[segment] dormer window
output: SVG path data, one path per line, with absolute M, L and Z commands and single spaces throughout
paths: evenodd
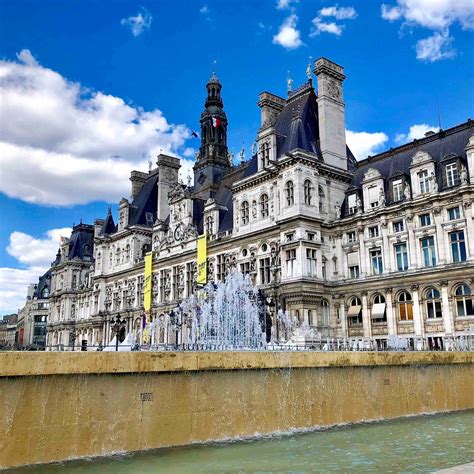
M 447 187 L 451 187 L 455 186 L 459 184 L 459 175 L 458 166 L 456 162 L 454 163 L 450 163 L 445 166 L 446 185 Z
M 243 201 L 241 205 L 241 213 L 242 223 L 243 225 L 247 225 L 249 222 L 249 205 L 248 201 Z
M 348 213 L 349 215 L 354 214 L 357 212 L 357 203 L 356 194 L 350 194 L 348 197 L 347 205 L 348 209 Z
M 261 165 L 263 169 L 269 165 L 270 157 L 270 144 L 266 142 L 261 144 L 261 153 L 260 155 Z
M 304 185 L 304 201 L 306 205 L 311 205 L 312 197 L 312 188 L 311 181 L 309 180 L 305 180 Z
M 289 206 L 289 207 L 294 205 L 294 186 L 292 181 L 288 181 L 286 184 L 285 188 L 286 194 L 287 206 Z
M 397 202 L 402 201 L 404 193 L 403 192 L 403 180 L 401 179 L 397 179 L 392 182 L 392 190 L 393 202 Z
M 421 194 L 429 193 L 430 191 L 430 180 L 428 170 L 424 170 L 418 173 L 418 175 L 419 189 Z
M 368 189 L 369 197 L 369 202 L 370 208 L 375 208 L 379 206 L 379 189 L 377 186 L 373 186 Z

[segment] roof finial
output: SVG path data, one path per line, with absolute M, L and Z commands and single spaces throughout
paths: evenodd
M 309 56 L 309 62 L 306 70 L 306 74 L 308 78 L 308 82 L 311 86 L 312 82 L 312 73 L 311 69 L 312 63 L 312 56 Z
M 288 69 L 287 76 L 287 91 L 289 94 L 292 90 L 292 87 L 293 81 L 290 76 L 290 72 Z
M 242 148 L 240 152 L 240 157 L 241 163 L 245 162 L 245 153 L 244 142 L 242 142 Z
M 212 77 L 216 77 L 216 72 L 215 72 L 217 61 L 216 59 L 213 60 Z

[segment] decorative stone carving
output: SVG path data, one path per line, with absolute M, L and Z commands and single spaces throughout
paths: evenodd
M 410 200 L 411 198 L 411 191 L 410 186 L 408 182 L 405 182 L 405 185 L 403 191 L 405 200 Z
M 365 182 L 368 181 L 375 179 L 382 177 L 381 176 L 380 172 L 374 168 L 369 168 L 369 170 L 365 173 L 363 181 Z
M 418 151 L 413 157 L 411 162 L 411 166 L 414 166 L 431 161 L 433 161 L 432 157 L 426 152 L 422 151 Z

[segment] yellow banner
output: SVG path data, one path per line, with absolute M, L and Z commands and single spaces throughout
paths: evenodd
M 151 317 L 152 290 L 152 267 L 153 255 L 150 251 L 145 257 L 145 262 L 144 285 L 144 306 L 146 322 L 146 325 L 148 325 L 150 321 Z M 148 328 L 145 327 L 143 334 L 143 343 L 147 344 L 149 339 Z
M 197 246 L 197 285 L 205 285 L 207 282 L 207 238 L 206 234 L 198 237 Z

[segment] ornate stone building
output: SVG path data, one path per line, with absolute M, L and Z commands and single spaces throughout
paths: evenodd
M 194 186 L 178 181 L 179 159 L 161 154 L 150 173 L 131 172 L 132 198 L 120 200 L 117 225 L 111 214 L 91 226 L 76 226 L 70 240 L 62 244 L 60 257 L 52 269 L 51 312 L 48 325 L 48 343 L 54 345 L 66 340 L 74 329 L 76 345 L 111 342 L 111 321 L 118 314 L 127 321 L 126 334 L 140 329 L 143 312 L 144 254 L 153 249 L 152 319 L 159 318 L 195 291 L 196 236 L 207 233 L 208 280 L 222 280 L 233 268 L 250 275 L 267 297 L 273 312 L 280 307 L 318 330 L 325 338 L 371 337 L 382 347 L 390 335 L 405 335 L 413 347 L 439 348 L 445 340 L 466 332 L 474 323 L 472 292 L 474 288 L 474 121 L 464 123 L 357 162 L 346 144 L 343 89 L 344 69 L 323 57 L 316 61 L 317 92 L 308 73 L 308 82 L 283 98 L 267 92 L 260 93 L 261 125 L 250 159 L 235 166 L 227 148 L 227 118 L 223 108 L 220 81 L 213 75 L 208 83 L 204 110 L 201 116 L 201 144 L 194 168 Z M 157 343 L 174 335 L 159 334 Z M 187 338 L 184 329 L 178 337 Z

